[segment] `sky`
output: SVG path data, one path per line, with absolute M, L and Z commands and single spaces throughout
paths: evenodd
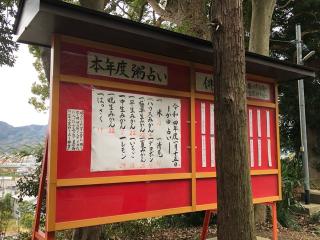
M 32 95 L 31 90 L 32 83 L 38 79 L 36 70 L 33 68 L 34 57 L 29 53 L 28 46 L 20 43 L 18 52 L 16 54 L 17 58 L 14 67 L 4 66 L 0 67 L 0 121 L 3 121 L 15 127 L 36 124 L 44 125 L 48 123 L 48 113 L 38 113 L 33 106 L 27 102 Z

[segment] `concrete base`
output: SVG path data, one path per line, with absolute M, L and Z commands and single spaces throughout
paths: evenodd
M 318 190 L 310 190 L 310 199 L 311 203 L 315 203 L 320 204 L 320 191 Z
M 304 209 L 303 211 L 305 214 L 312 215 L 316 213 L 320 212 L 320 204 L 318 204 L 312 203 L 307 205 L 303 203 L 301 203 L 301 204 Z
M 320 204 L 320 190 L 316 190 L 312 189 L 311 191 L 310 189 L 310 201 L 311 203 Z M 301 193 L 301 200 L 304 201 L 304 193 Z
M 267 238 L 258 237 L 257 235 L 257 240 L 271 240 Z M 209 240 L 217 240 L 217 237 L 213 237 L 215 238 L 206 239 Z

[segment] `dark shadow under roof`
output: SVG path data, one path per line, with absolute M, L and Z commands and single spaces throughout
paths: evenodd
M 166 56 L 208 65 L 212 65 L 212 56 L 213 54 L 211 42 L 185 35 L 111 15 L 55 0 L 21 0 L 14 28 L 15 33 L 19 42 L 50 47 L 52 34 L 57 33 L 115 45 Z M 304 78 L 316 77 L 313 69 L 249 52 L 246 52 L 246 65 L 248 73 L 274 78 L 279 82 Z

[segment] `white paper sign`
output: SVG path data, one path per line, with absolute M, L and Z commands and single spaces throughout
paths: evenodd
M 253 113 L 252 109 L 249 109 L 249 137 L 253 137 Z
M 88 52 L 87 57 L 87 73 L 93 75 L 106 76 L 114 78 L 123 79 L 147 83 L 161 85 L 167 85 L 168 81 L 168 76 L 167 67 L 163 65 L 154 64 L 146 62 L 138 61 L 126 58 L 109 55 L 99 54 L 101 53 Z
M 256 82 L 248 81 L 247 84 L 247 97 L 259 99 L 264 100 L 271 100 L 271 92 L 270 85 L 265 83 Z
M 272 167 L 272 163 L 271 150 L 271 140 L 269 139 L 267 139 L 267 144 L 268 150 L 267 148 L 268 154 L 268 163 L 269 167 Z
M 196 83 L 196 91 L 204 92 L 213 93 L 213 75 L 211 74 L 209 74 L 198 72 L 195 73 Z
M 250 157 L 251 167 L 254 167 L 254 150 L 253 139 L 250 139 Z
M 67 112 L 67 143 L 66 150 L 69 151 L 81 151 L 83 150 L 84 138 L 84 112 L 83 110 L 73 109 L 68 109 Z
M 210 134 L 213 135 L 214 135 L 214 104 L 210 104 Z
M 215 139 L 214 137 L 210 137 L 211 154 L 211 167 L 215 167 Z
M 267 127 L 267 137 L 270 138 L 270 112 L 268 111 L 266 111 L 266 115 Z
M 93 89 L 92 94 L 92 139 L 91 162 L 91 171 L 125 170 L 136 169 L 181 168 L 181 104 L 179 99 L 152 96 L 110 91 Z
M 257 110 L 257 123 L 258 133 L 258 137 L 261 137 L 261 114 L 260 110 Z
M 206 121 L 206 107 L 205 103 L 201 103 L 201 134 L 206 134 L 206 123 L 205 125 Z
M 206 136 L 204 135 L 202 135 L 202 167 L 206 167 Z
M 261 167 L 262 165 L 262 153 L 261 150 L 262 152 L 261 147 L 262 147 L 261 144 L 261 139 L 258 139 L 258 166 Z

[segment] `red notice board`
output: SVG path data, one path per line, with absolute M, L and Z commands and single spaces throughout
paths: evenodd
M 116 222 L 172 214 L 213 209 L 217 208 L 216 162 L 224 159 L 215 159 L 215 132 L 219 130 L 214 128 L 214 103 L 211 67 L 137 51 L 65 36 L 55 36 L 53 47 L 53 73 L 51 83 L 51 107 L 49 149 L 47 230 L 51 231 Z M 254 204 L 281 200 L 279 152 L 278 107 L 275 100 L 277 95 L 275 82 L 271 79 L 248 75 L 247 79 L 248 93 L 248 142 L 250 151 L 249 162 L 251 166 L 251 176 Z

